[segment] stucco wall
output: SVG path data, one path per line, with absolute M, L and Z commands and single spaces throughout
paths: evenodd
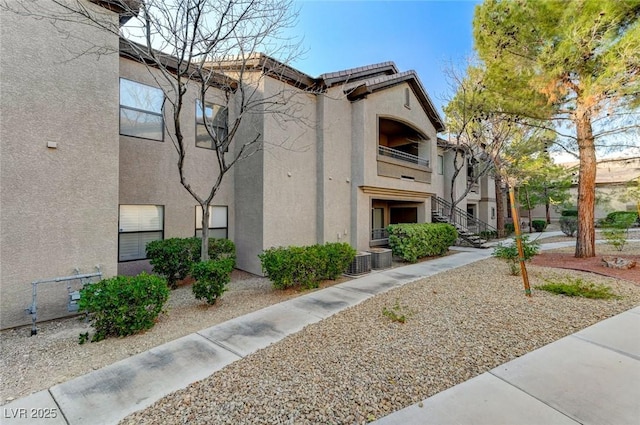
M 326 95 L 319 95 L 317 99 L 318 173 L 317 177 L 318 181 L 317 203 L 318 211 L 317 225 L 319 230 L 318 242 L 350 242 L 351 222 L 350 218 L 351 210 L 352 165 L 351 128 L 351 103 L 345 98 L 335 91 Z
M 265 154 L 264 150 L 259 150 L 246 159 L 237 163 L 234 167 L 235 190 L 234 195 L 235 225 L 235 239 L 237 254 L 237 268 L 261 275 L 261 267 L 257 255 L 263 251 L 263 218 L 264 204 L 263 200 L 264 176 L 264 167 L 263 158 Z M 237 153 L 244 141 L 253 140 L 257 137 L 260 144 L 264 139 L 264 117 L 258 108 L 255 112 L 244 117 L 236 137 L 237 142 L 235 147 Z M 262 83 L 258 80 L 258 90 L 252 91 L 255 100 L 259 103 L 259 99 L 262 98 Z
M 177 167 L 178 155 L 170 136 L 173 126 L 172 109 L 165 104 L 164 116 L 169 128 L 165 133 L 164 142 L 120 135 L 120 177 L 119 204 L 164 205 L 164 238 L 195 236 L 195 209 L 198 204 L 181 184 Z M 198 86 L 192 84 L 185 95 L 181 124 L 186 152 L 184 169 L 187 181 L 200 196 L 206 199 L 219 173 L 215 151 L 195 146 L 195 111 Z M 213 200 L 212 205 L 228 207 L 228 238 L 234 241 L 234 201 L 233 197 L 234 173 L 230 172 L 225 175 L 221 186 Z M 129 80 L 157 87 L 157 83 L 145 65 L 128 59 L 120 59 L 120 76 Z M 130 274 L 139 272 L 147 262 L 143 261 L 125 262 L 119 264 L 120 273 Z M 221 90 L 210 88 L 207 101 L 218 104 L 224 104 Z
M 280 93 L 288 99 L 290 112 L 283 114 L 265 114 L 264 139 L 265 143 L 263 200 L 264 206 L 264 248 L 282 245 L 308 245 L 317 242 L 316 225 L 316 190 L 317 184 L 316 113 L 315 96 L 268 77 L 264 82 L 265 97 L 270 97 Z M 286 125 L 281 124 L 285 119 Z
M 3 11 L 0 15 L 0 92 L 0 140 L 0 211 L 0 295 L 1 303 L 0 327 L 4 328 L 30 322 L 24 310 L 31 302 L 31 281 L 73 274 L 74 268 L 91 273 L 98 264 L 107 276 L 116 274 L 117 252 L 118 176 L 118 37 L 87 26 L 61 22 L 57 24 L 72 32 L 74 37 L 67 37 L 47 22 Z M 64 283 L 42 284 L 38 291 L 38 319 L 42 320 L 67 314 L 67 289 Z M 86 7 L 101 12 L 115 23 L 118 16 L 87 2 Z M 106 55 L 81 54 L 94 46 L 105 47 Z M 48 143 L 54 144 L 57 148 L 47 148 Z M 48 5 L 48 10 L 55 10 L 54 5 Z

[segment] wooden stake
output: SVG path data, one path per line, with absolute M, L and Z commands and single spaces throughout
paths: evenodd
M 512 214 L 514 226 L 516 243 L 518 251 L 519 259 L 524 286 L 526 296 L 531 297 L 531 291 L 526 267 L 525 263 L 524 252 L 522 244 L 522 238 L 518 214 L 516 205 L 515 200 L 515 193 L 513 185 L 509 185 L 509 194 Z

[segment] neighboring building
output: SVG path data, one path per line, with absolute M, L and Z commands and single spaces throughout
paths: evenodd
M 30 322 L 24 311 L 31 301 L 31 281 L 93 270 L 98 265 L 105 276 L 136 273 L 151 269 L 145 257 L 145 244 L 151 240 L 199 235 L 201 231 L 197 204 L 179 182 L 176 151 L 164 127 L 163 95 L 150 69 L 119 51 L 119 39 L 88 26 L 73 27 L 79 37 L 65 37 L 40 21 L 4 12 L 0 19 L 2 43 L 0 52 L 1 80 L 1 198 L 0 329 Z M 256 55 L 256 72 L 263 72 L 256 87 L 264 97 L 285 90 L 294 97 L 303 120 L 283 124 L 268 114 L 254 116 L 237 135 L 241 139 L 261 135 L 265 148 L 239 164 L 225 178 L 212 207 L 211 236 L 228 238 L 236 242 L 239 268 L 258 274 L 262 273 L 257 254 L 272 246 L 346 241 L 360 251 L 388 242 L 384 228 L 391 223 L 431 221 L 432 197 L 446 197 L 447 155 L 438 148 L 436 134 L 444 129 L 443 122 L 414 71 L 400 72 L 392 61 L 313 77 L 288 67 L 276 77 L 270 75 L 270 66 L 285 67 L 267 56 Z M 189 89 L 182 124 L 190 154 L 186 157 L 194 187 L 204 189 L 215 175 L 210 166 L 215 161 L 210 139 L 202 131 L 203 118 L 197 111 L 195 90 Z M 39 289 L 39 320 L 66 314 L 67 296 L 65 284 L 52 284 Z M 491 202 L 491 185 L 483 182 L 463 206 L 470 214 L 491 220 L 486 211 Z M 211 91 L 205 110 L 224 132 L 229 118 L 220 106 L 224 93 L 221 88 Z M 100 42 L 121 54 L 77 55 L 79 39 Z M 119 15 L 105 9 L 101 10 L 116 22 Z M 100 11 L 100 7 L 87 2 L 87 6 Z
M 640 157 L 625 157 L 600 160 L 597 164 L 595 188 L 596 192 L 595 220 L 604 219 L 608 213 L 615 211 L 638 211 L 638 200 L 625 195 L 630 184 L 640 178 Z M 570 196 L 570 202 L 573 206 L 577 205 L 578 191 L 578 174 L 579 162 L 574 162 L 560 164 L 573 172 L 572 185 L 569 190 Z M 550 214 L 552 221 L 557 221 L 561 215 L 563 205 L 551 205 Z M 545 219 L 545 205 L 540 205 L 532 210 L 532 219 Z M 521 208 L 520 215 L 523 219 L 527 217 L 528 212 Z

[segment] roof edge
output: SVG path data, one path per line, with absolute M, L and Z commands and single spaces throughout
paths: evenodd
M 325 87 L 330 87 L 348 82 L 362 79 L 377 75 L 390 75 L 397 74 L 399 71 L 395 63 L 391 61 L 386 62 L 332 72 L 322 74 L 317 78 L 322 82 Z
M 345 92 L 350 100 L 356 100 L 362 98 L 371 93 L 381 90 L 406 82 L 410 85 L 424 110 L 434 125 L 436 132 L 441 132 L 445 130 L 444 121 L 438 112 L 421 82 L 417 73 L 413 70 L 409 70 L 398 74 L 383 77 L 376 79 L 363 81 L 362 84 L 355 87 Z

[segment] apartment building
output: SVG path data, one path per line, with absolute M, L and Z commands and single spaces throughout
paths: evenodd
M 27 324 L 31 318 L 23 311 L 31 302 L 32 281 L 100 269 L 105 277 L 151 270 L 145 255 L 145 243 L 158 239 L 201 235 L 199 206 L 179 182 L 177 154 L 171 138 L 171 120 L 163 106 L 163 94 L 153 70 L 123 52 L 119 37 L 88 26 L 74 26 L 73 37 L 58 33 L 42 21 L 4 12 L 0 19 L 1 52 L 0 191 L 1 201 L 0 328 Z M 392 61 L 312 77 L 262 54 L 254 56 L 255 88 L 264 98 L 283 91 L 295 103 L 299 119 L 283 122 L 271 114 L 255 114 L 243 124 L 229 150 L 239 149 L 243 141 L 258 137 L 264 147 L 232 169 L 213 200 L 210 223 L 211 236 L 229 238 L 237 244 L 238 268 L 261 275 L 258 254 L 268 247 L 346 241 L 360 251 L 388 243 L 385 227 L 391 223 L 431 221 L 431 197 L 445 195 L 446 153 L 437 147 L 437 133 L 445 129 L 443 122 L 414 70 L 401 72 Z M 217 174 L 211 140 L 202 127 L 204 118 L 212 119 L 223 133 L 234 114 L 224 109 L 224 88 L 210 89 L 203 113 L 194 87 L 187 90 L 182 126 L 185 137 L 188 176 L 195 190 L 206 191 Z M 38 287 L 38 318 L 45 319 L 66 315 L 68 293 L 63 282 Z M 99 43 L 110 48 L 98 54 L 78 54 L 86 43 Z M 90 2 L 86 5 L 118 22 L 118 13 Z M 482 197 L 465 205 L 481 205 Z M 469 212 L 481 217 L 480 209 Z

